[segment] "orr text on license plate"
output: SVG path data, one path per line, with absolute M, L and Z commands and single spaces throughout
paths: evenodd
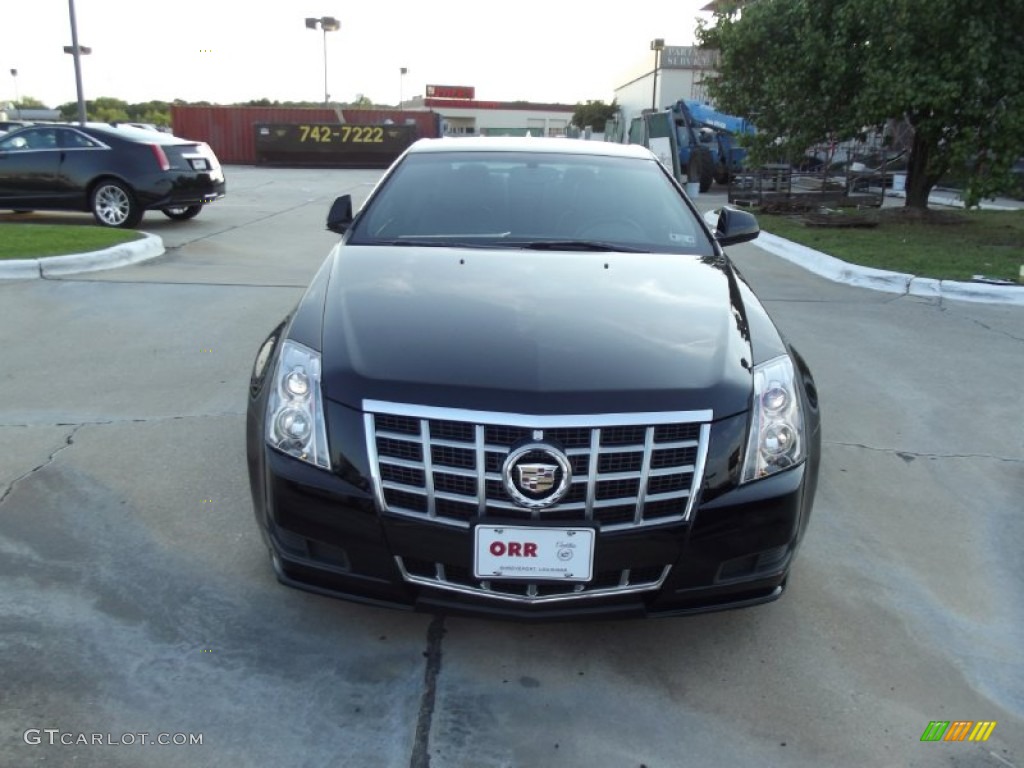
M 585 582 L 592 580 L 595 530 L 587 527 L 566 528 L 488 525 L 479 525 L 474 528 L 474 577 L 482 579 L 511 579 L 573 581 Z

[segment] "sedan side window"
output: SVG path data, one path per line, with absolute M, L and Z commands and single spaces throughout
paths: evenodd
M 14 145 L 10 147 L 6 146 L 6 142 L 0 144 L 0 148 L 5 149 L 30 150 L 42 150 L 57 149 L 57 131 L 52 128 L 26 130 L 9 139 Z
M 23 150 L 28 148 L 28 144 L 23 135 L 17 135 L 0 142 L 0 151 L 14 151 Z
M 61 130 L 60 133 L 61 146 L 65 148 L 96 148 L 101 146 L 98 142 L 83 134 L 73 130 Z

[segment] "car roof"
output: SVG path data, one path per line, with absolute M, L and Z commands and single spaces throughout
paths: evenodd
M 87 131 L 96 134 L 149 144 L 193 144 L 197 143 L 165 133 L 137 127 L 129 123 L 97 123 L 91 122 L 84 125 L 75 124 L 68 127 L 77 128 L 83 128 Z
M 561 138 L 503 137 L 447 137 L 439 139 L 420 139 L 409 147 L 409 153 L 458 152 L 530 152 L 623 157 L 652 160 L 656 157 L 648 149 L 639 145 Z

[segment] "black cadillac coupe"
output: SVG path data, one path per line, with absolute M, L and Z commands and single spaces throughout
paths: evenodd
M 114 227 L 136 227 L 146 211 L 157 209 L 173 220 L 193 219 L 204 207 L 225 194 L 225 178 L 215 153 L 205 144 L 131 126 L 89 123 L 84 125 L 44 124 L 28 126 L 0 136 L 0 208 L 26 212 L 37 210 L 91 211 L 98 224 Z
M 280 582 L 312 591 L 381 605 L 518 618 L 673 615 L 759 604 L 780 597 L 812 509 L 821 452 L 818 397 L 808 365 L 783 338 L 722 247 L 757 237 L 757 222 L 748 212 L 724 208 L 712 233 L 666 168 L 645 148 L 570 139 L 422 139 L 395 162 L 355 216 L 348 195 L 335 200 L 327 227 L 343 235 L 293 311 L 260 347 L 252 373 L 247 423 L 248 464 L 256 517 Z

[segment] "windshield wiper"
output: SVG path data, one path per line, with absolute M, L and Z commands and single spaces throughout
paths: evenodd
M 550 250 L 643 253 L 649 253 L 650 250 L 606 241 L 565 239 L 551 240 L 511 240 L 503 239 L 508 233 L 503 233 L 486 237 L 497 238 L 480 241 L 470 242 L 442 239 L 443 236 L 404 237 L 393 239 L 350 243 L 354 245 L 388 245 L 422 247 L 442 247 L 480 249 L 507 248 L 518 248 L 538 250 Z
M 447 241 L 435 239 L 400 238 L 391 240 L 373 240 L 365 242 L 352 242 L 351 245 L 385 245 L 402 246 L 425 247 L 449 247 L 462 248 L 485 247 L 470 243 L 454 241 Z
M 511 233 L 498 231 L 497 233 L 474 233 L 470 234 L 456 233 L 404 235 L 391 239 L 370 240 L 365 242 L 352 242 L 353 245 L 387 245 L 465 248 L 488 248 L 495 247 L 494 243 L 499 243 Z
M 537 250 L 595 251 L 606 252 L 650 253 L 650 251 L 646 249 L 610 242 L 591 240 L 568 240 L 540 240 L 509 243 L 511 246 Z

